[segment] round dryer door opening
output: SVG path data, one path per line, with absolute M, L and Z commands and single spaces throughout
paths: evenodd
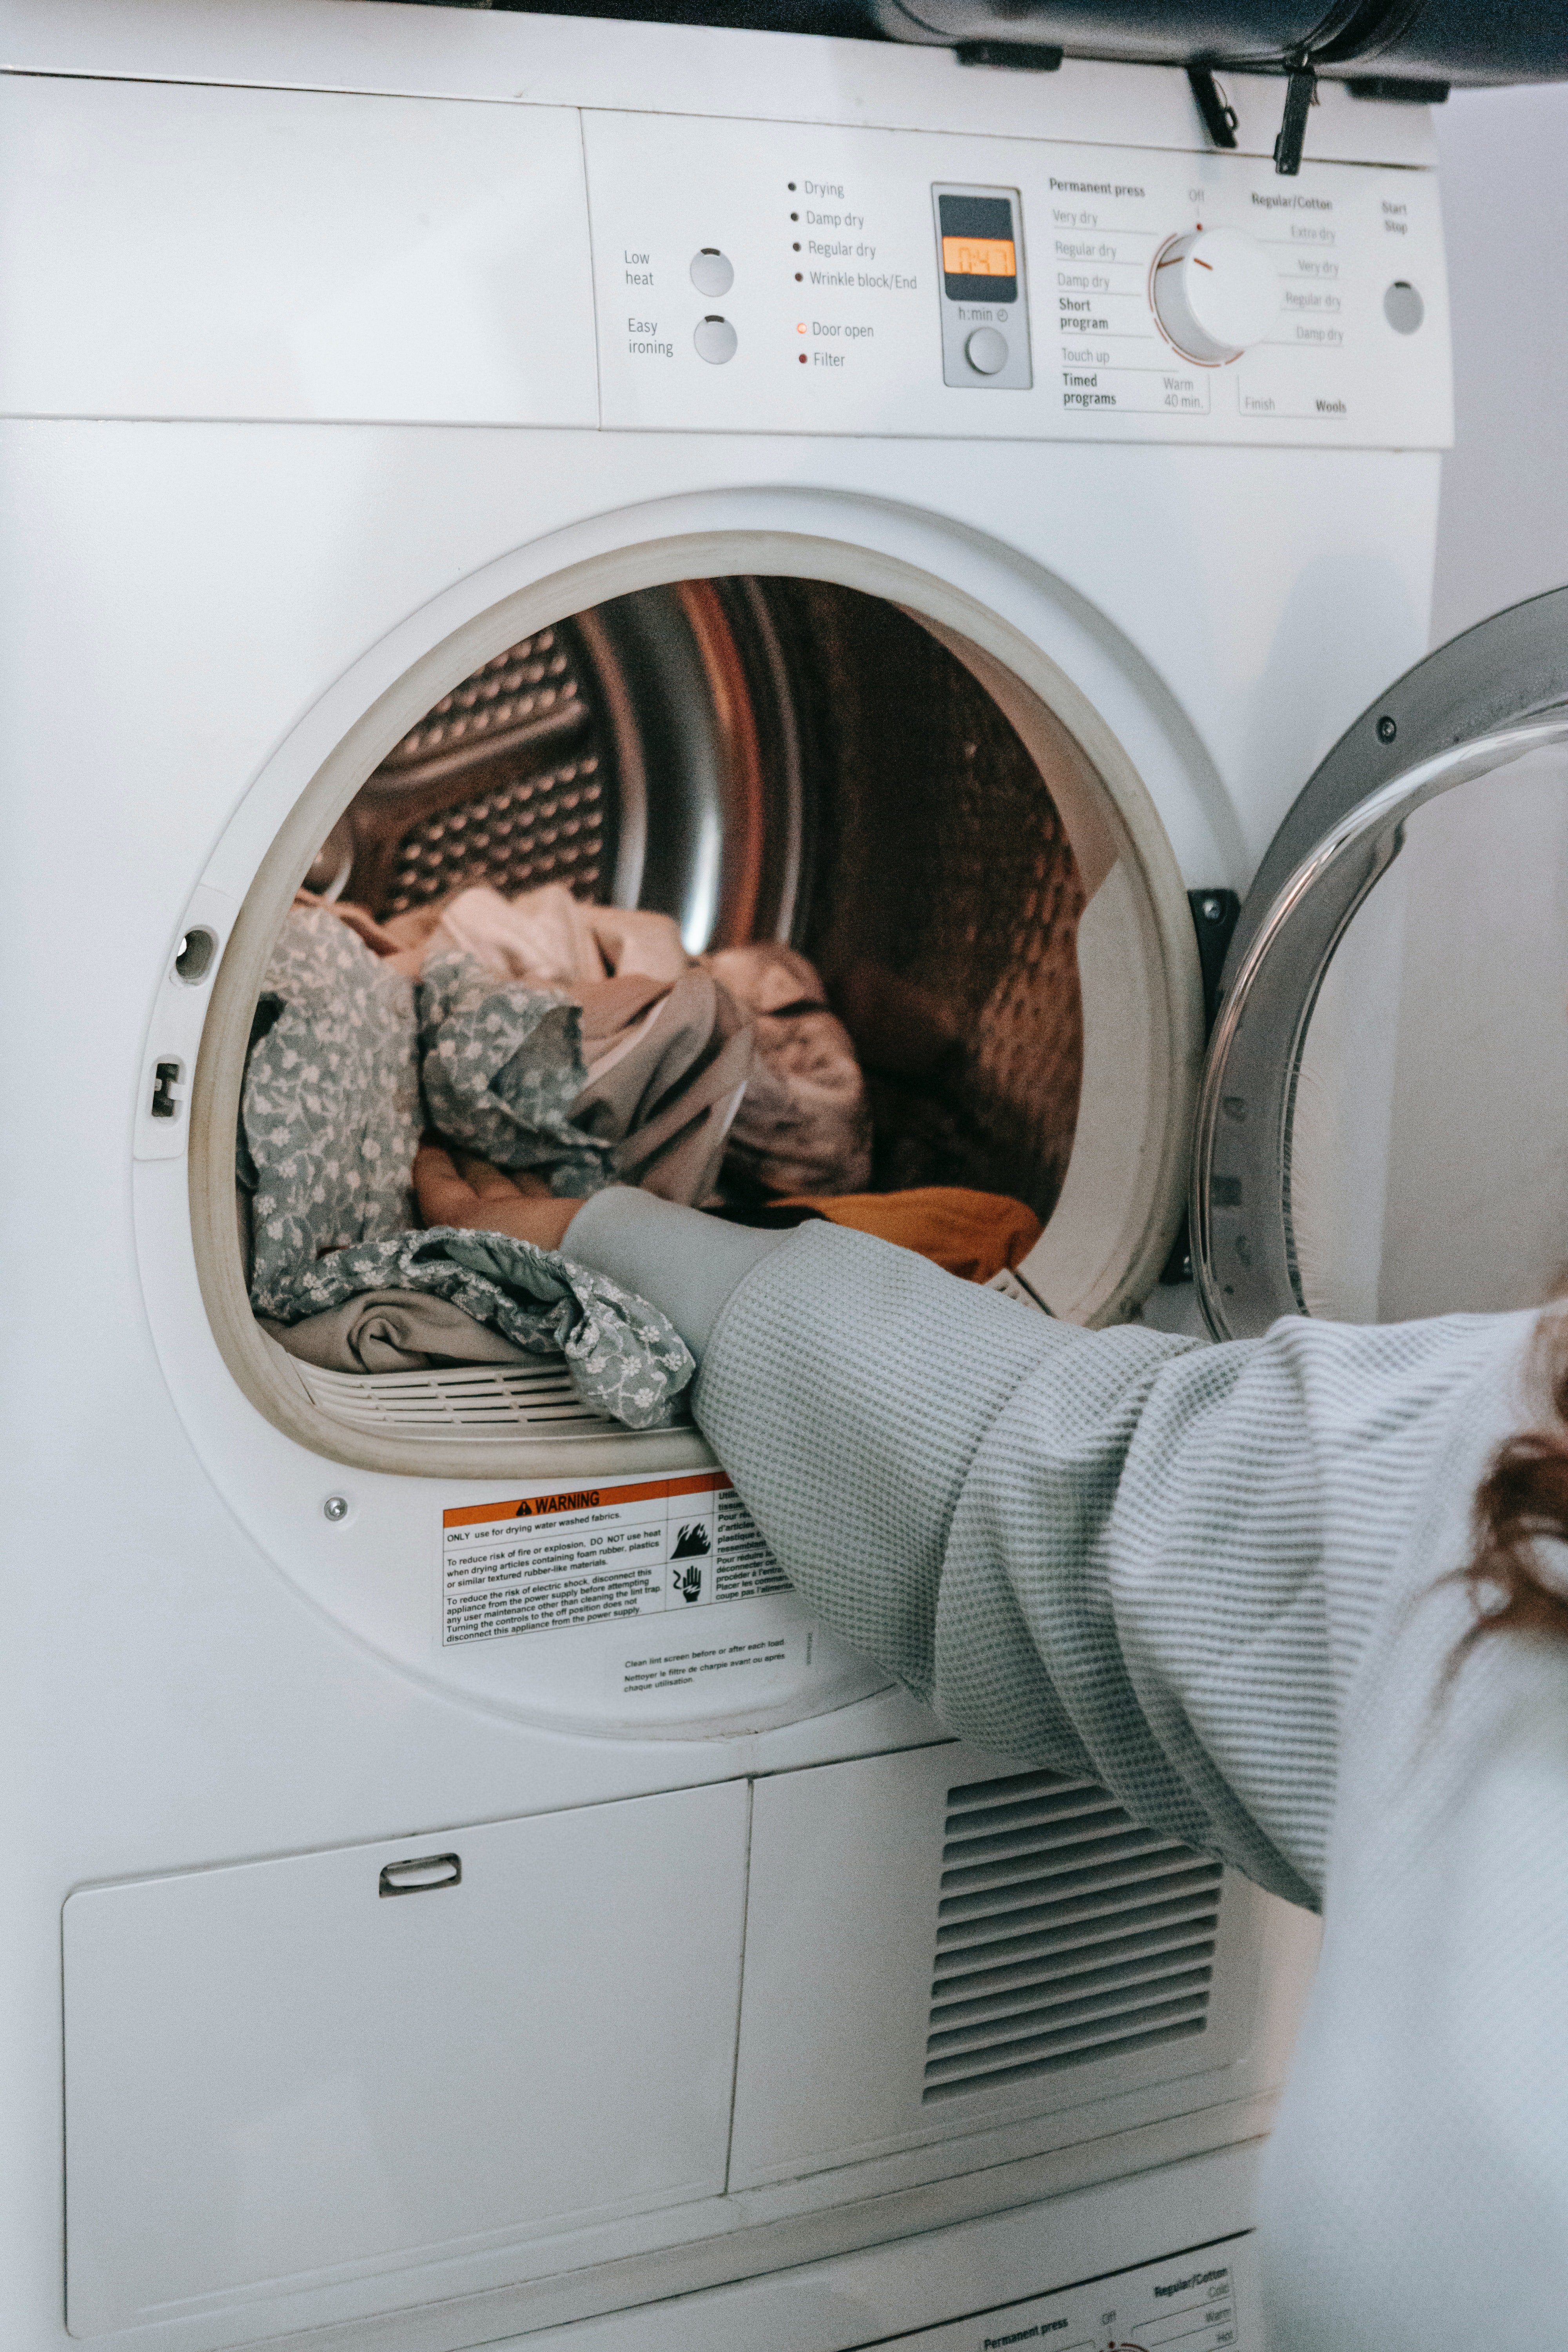
M 914 620 L 886 603 L 823 583 L 688 581 L 596 606 L 508 648 L 449 692 L 375 770 L 320 849 L 304 883 L 410 975 L 455 948 L 494 960 L 497 979 L 521 982 L 535 949 L 545 985 L 580 982 L 541 938 L 498 944 L 463 927 L 496 899 L 556 915 L 542 893 L 563 892 L 582 908 L 634 908 L 670 919 L 677 953 L 710 969 L 754 1023 L 768 1071 L 827 1056 L 787 1117 L 825 1121 L 820 1145 L 804 1131 L 791 1154 L 740 1146 L 727 1155 L 701 1202 L 737 1217 L 791 1194 L 892 1195 L 935 1189 L 981 1193 L 1019 1205 L 1005 1258 L 1020 1260 L 1056 1209 L 1074 1145 L 1083 1068 L 1083 1010 L 1077 943 L 1087 888 L 1050 777 L 972 671 Z M 830 1066 L 840 1044 L 850 1049 L 866 1101 L 855 1138 L 830 1144 L 829 1092 L 856 1081 Z M 639 970 L 647 944 L 617 945 L 602 921 L 590 949 L 609 976 Z M 561 1156 L 520 1138 L 514 1166 L 549 1167 Z M 800 961 L 739 954 L 786 942 Z M 979 1236 L 972 1271 L 998 1272 Z M 808 1023 L 816 1007 L 835 1015 L 835 1028 Z
M 771 1681 L 740 1709 L 749 1723 L 820 1710 L 876 1685 L 865 1663 L 805 1625 L 678 1396 L 633 1397 L 634 1412 L 588 1384 L 505 1267 L 425 1240 L 411 1162 L 426 1132 L 493 1199 L 513 1185 L 572 1198 L 632 1181 L 731 1222 L 775 1227 L 819 1218 L 875 1234 L 1009 1295 L 1005 1310 L 1106 1322 L 1130 1311 L 1159 1276 L 1181 1217 L 1188 1109 L 1202 1021 L 1195 945 L 1179 874 L 1129 772 L 1112 777 L 1020 671 L 945 621 L 832 579 L 744 574 L 666 580 L 485 644 L 359 775 L 323 781 L 313 828 L 302 802 L 247 902 L 247 961 L 226 959 L 197 1071 L 193 1165 L 199 1265 L 215 1333 L 245 1391 L 293 1445 L 382 1482 L 374 1509 L 339 1475 L 313 1501 L 312 1542 L 342 1568 L 367 1544 L 384 1562 L 411 1543 L 391 1487 L 428 1481 L 444 1552 L 443 1675 L 543 1717 L 649 1729 L 733 1716 L 740 1683 L 688 1688 L 656 1658 L 613 1692 L 584 1644 L 496 1643 L 492 1636 L 595 1622 L 563 1559 L 559 1611 L 512 1623 L 483 1579 L 540 1496 L 567 1541 L 633 1544 L 614 1514 L 656 1508 L 668 1558 L 632 1613 L 739 1599 Z

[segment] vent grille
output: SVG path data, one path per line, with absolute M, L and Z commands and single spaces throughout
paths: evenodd
M 331 1371 L 293 1358 L 292 1365 L 316 1405 L 332 1418 L 359 1429 L 385 1433 L 405 1440 L 448 1438 L 458 1430 L 468 1440 L 514 1441 L 519 1436 L 633 1436 L 639 1434 L 583 1405 L 560 1359 L 545 1360 L 541 1366 L 480 1366 L 394 1373 L 351 1374 Z
M 1097 1785 L 1040 1771 L 950 1789 L 923 2095 L 927 2103 L 985 2089 L 996 2090 L 1119 2054 L 1147 2050 L 1203 2033 L 1208 2021 L 1223 1865 L 1135 1824 L 1115 1800 Z

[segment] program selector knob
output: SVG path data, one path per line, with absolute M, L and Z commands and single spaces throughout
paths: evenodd
M 1151 298 L 1160 325 L 1173 346 L 1189 359 L 1210 366 L 1230 362 L 1268 333 L 1281 302 L 1279 276 L 1268 255 L 1254 238 L 1238 229 L 1217 227 L 1192 231 L 1172 237 L 1156 255 L 1152 273 Z

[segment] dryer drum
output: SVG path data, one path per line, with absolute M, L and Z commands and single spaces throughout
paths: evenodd
M 1055 1206 L 1072 1146 L 1084 1055 L 1075 935 L 1085 893 L 1049 782 L 981 683 L 920 624 L 880 600 L 824 583 L 735 578 L 645 590 L 583 612 L 505 649 L 445 695 L 372 774 L 311 865 L 306 886 L 393 918 L 464 885 L 487 882 L 509 896 L 556 881 L 588 901 L 649 907 L 677 918 L 690 953 L 754 940 L 787 940 L 816 964 L 861 1057 L 871 1096 L 878 1189 L 957 1184 L 1022 1198 L 1043 1221 Z

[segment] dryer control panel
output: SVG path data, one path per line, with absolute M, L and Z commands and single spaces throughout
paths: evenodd
M 1002 2347 L 1055 2347 L 1055 2352 L 1262 2352 L 1254 2238 L 1249 2233 L 1152 2264 L 1105 2276 L 1076 2288 L 979 2311 L 973 2316 L 881 2342 L 879 2352 L 1002 2352 Z
M 1452 440 L 1447 301 L 1436 174 L 1409 167 L 1309 163 L 1289 181 L 1257 156 L 590 111 L 583 115 L 595 278 L 602 423 L 608 427 L 1435 448 Z
M 0 266 L 7 332 L 0 350 L 0 412 L 16 416 L 481 425 L 752 434 L 1434 449 L 1452 440 L 1447 313 L 1436 172 L 1421 164 L 1309 161 L 1287 181 L 1258 153 L 707 115 L 19 75 L 0 78 L 0 173 L 10 226 Z

